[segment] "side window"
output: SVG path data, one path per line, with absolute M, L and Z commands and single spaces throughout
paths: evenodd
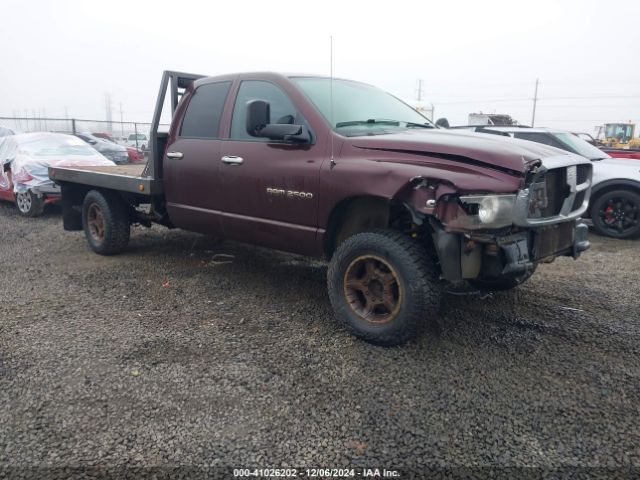
M 181 127 L 179 135 L 183 137 L 210 138 L 218 138 L 220 122 L 223 108 L 231 83 L 232 82 L 220 82 L 216 83 L 206 84 L 197 88 L 193 94 L 189 102 Z
M 567 149 L 550 135 L 543 133 L 524 133 L 518 132 L 514 134 L 515 138 L 527 140 L 547 145 L 566 150 Z
M 245 139 L 259 140 L 246 133 L 246 109 L 247 103 L 253 100 L 263 100 L 270 103 L 270 123 L 286 123 L 290 124 L 305 123 L 299 116 L 293 104 L 286 94 L 277 85 L 264 81 L 243 81 L 240 86 L 235 102 L 231 126 L 230 138 L 238 140 L 247 140 Z

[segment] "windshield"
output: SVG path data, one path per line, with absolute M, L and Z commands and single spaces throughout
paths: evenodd
M 333 80 L 333 113 L 331 107 L 331 79 L 327 78 L 307 77 L 292 78 L 336 131 L 349 136 L 389 133 L 393 130 L 411 128 L 435 128 L 427 119 L 408 105 L 391 95 L 375 87 L 357 82 L 345 80 Z
M 622 142 L 627 142 L 633 135 L 633 125 L 629 124 L 605 124 L 606 130 L 605 134 L 607 138 L 615 138 Z
M 147 138 L 145 134 L 130 134 L 129 136 L 129 140 L 146 140 L 146 138 Z
M 570 133 L 553 133 L 554 137 L 563 144 L 576 153 L 591 160 L 598 160 L 606 158 L 609 158 L 609 155 L 582 139 Z

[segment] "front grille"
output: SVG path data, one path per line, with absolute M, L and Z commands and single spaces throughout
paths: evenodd
M 588 181 L 590 181 L 592 173 L 592 166 L 589 164 L 581 164 L 576 166 L 577 168 L 577 183 L 578 185 L 586 183 Z
M 518 196 L 520 203 L 519 211 L 521 212 L 518 224 L 530 226 L 552 224 L 565 221 L 571 218 L 576 218 L 583 214 L 587 207 L 588 194 L 591 184 L 591 176 L 592 168 L 591 164 L 579 164 L 555 168 L 545 169 L 529 177 L 526 189 Z
M 547 172 L 544 176 L 544 181 L 546 189 L 546 194 L 547 198 L 546 207 L 541 208 L 541 217 L 551 217 L 559 214 L 565 199 L 568 192 L 566 169 L 555 169 Z

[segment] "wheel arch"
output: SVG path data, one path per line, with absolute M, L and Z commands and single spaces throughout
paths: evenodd
M 329 215 L 323 247 L 325 255 L 329 260 L 338 246 L 345 240 L 351 236 L 363 232 L 389 228 L 401 218 L 410 219 L 413 213 L 407 204 L 393 197 L 388 197 L 370 194 L 363 194 L 344 198 L 336 204 Z
M 132 206 L 137 204 L 142 199 L 136 198 L 136 194 L 129 194 L 116 190 L 87 185 L 68 182 L 60 182 L 61 190 L 61 199 L 64 229 L 68 231 L 78 231 L 83 230 L 82 219 L 82 205 L 87 194 L 92 191 L 96 191 L 107 197 L 116 197 L 129 207 L 131 215 Z
M 607 192 L 615 190 L 629 190 L 637 194 L 640 194 L 640 182 L 629 179 L 612 179 L 600 183 L 592 187 L 589 203 L 588 211 L 583 215 L 590 216 L 591 214 L 591 210 L 595 200 Z

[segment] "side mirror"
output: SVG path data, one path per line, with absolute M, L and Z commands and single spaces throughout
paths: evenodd
M 254 100 L 247 103 L 246 122 L 246 131 L 251 136 L 258 137 L 262 136 L 259 133 L 264 127 L 270 123 L 270 105 L 268 102 L 261 100 Z
M 254 137 L 305 143 L 310 141 L 310 136 L 307 129 L 301 125 L 287 124 L 274 124 L 270 123 L 270 104 L 262 100 L 254 100 L 247 103 L 246 126 L 246 130 L 249 135 Z
M 448 119 L 443 117 L 444 118 L 440 118 L 435 122 L 436 126 L 443 128 L 449 128 L 450 126 Z

